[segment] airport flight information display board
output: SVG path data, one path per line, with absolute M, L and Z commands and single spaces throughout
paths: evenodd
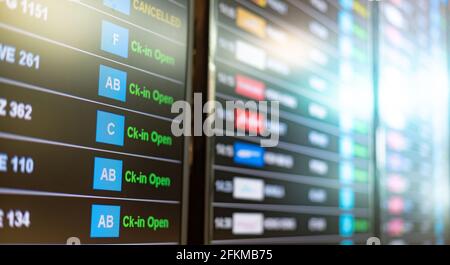
M 419 0 L 415 1 L 399 0 L 379 1 L 379 41 L 380 45 L 379 68 L 379 108 L 380 117 L 378 165 L 380 186 L 380 230 L 383 244 L 444 244 L 446 235 L 445 225 L 448 214 L 448 110 L 447 33 L 447 0 Z
M 209 89 L 224 107 L 226 101 L 278 101 L 280 105 L 279 124 L 274 123 L 269 115 L 262 115 L 253 109 L 237 109 L 217 112 L 217 117 L 233 125 L 235 131 L 260 134 L 266 132 L 279 134 L 279 143 L 274 147 L 261 147 L 259 136 L 216 136 L 211 146 L 213 167 L 208 171 L 212 198 L 210 205 L 208 241 L 214 244 L 233 243 L 310 243 L 355 244 L 364 243 L 373 233 L 372 213 L 373 153 L 373 104 L 371 68 L 370 26 L 371 17 L 369 1 L 349 0 L 336 1 L 316 0 L 299 1 L 265 0 L 231 1 L 218 0 L 211 1 L 210 22 L 210 44 Z
M 185 141 L 183 137 L 174 137 L 171 132 L 171 123 L 175 116 L 171 112 L 171 105 L 178 100 L 184 100 L 188 94 L 188 61 L 191 1 L 177 0 L 9 0 L 0 2 L 0 243 L 48 243 L 119 244 L 182 243 L 182 213 L 184 181 Z

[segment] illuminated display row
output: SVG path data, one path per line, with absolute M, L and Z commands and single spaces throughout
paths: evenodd
M 173 116 L 170 111 L 173 102 L 186 98 L 188 18 L 189 4 L 185 2 L 112 0 L 96 1 L 57 1 L 43 0 L 33 5 L 14 5 L 9 1 L 0 3 L 0 177 L 0 243 L 65 243 L 71 237 L 86 243 L 181 243 L 184 143 L 183 138 L 173 136 L 170 128 Z

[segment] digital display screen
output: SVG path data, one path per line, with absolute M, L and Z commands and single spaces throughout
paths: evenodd
M 379 171 L 380 193 L 380 231 L 383 244 L 444 244 L 446 235 L 446 222 L 448 215 L 448 162 L 449 158 L 448 137 L 448 95 L 447 34 L 447 0 L 419 0 L 415 1 L 397 0 L 380 1 L 379 16 L 379 100 L 378 104 L 379 114 L 379 158 L 377 164 Z
M 448 0 L 196 0 L 0 0 L 0 244 L 126 244 L 149 245 L 174 244 L 321 244 L 344 245 L 375 244 L 447 244 L 450 237 L 450 145 Z
M 176 115 L 171 112 L 171 104 L 188 96 L 188 58 L 191 3 L 185 0 L 66 0 L 12 0 L 0 2 L 0 243 L 32 243 L 55 244 L 77 243 L 90 244 L 174 244 L 182 242 L 183 205 L 185 146 L 184 138 L 172 135 L 171 124 Z
M 275 123 L 260 112 L 250 109 L 237 109 L 217 112 L 218 117 L 234 127 L 235 132 L 255 132 L 258 136 L 227 135 L 215 137 L 212 143 L 212 167 L 208 174 L 212 191 L 209 242 L 214 244 L 255 243 L 296 243 L 355 244 L 364 243 L 373 233 L 373 213 L 372 194 L 374 167 L 373 148 L 373 104 L 371 34 L 371 10 L 368 1 L 349 0 L 335 1 L 318 0 L 296 1 L 265 0 L 233 1 L 216 0 L 210 2 L 210 44 L 209 89 L 223 106 L 228 101 L 279 101 L 279 122 Z M 260 142 L 262 131 L 279 134 L 279 143 L 273 147 L 261 147 Z

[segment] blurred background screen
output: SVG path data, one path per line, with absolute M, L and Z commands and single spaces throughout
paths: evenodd
M 379 2 L 379 83 L 378 92 L 379 100 L 377 106 L 379 115 L 378 142 L 379 150 L 377 164 L 380 188 L 380 228 L 383 242 L 393 244 L 428 244 L 445 243 L 445 224 L 448 213 L 449 164 L 448 131 L 449 121 L 448 112 L 447 27 L 447 0 L 425 0 L 407 1 L 391 0 Z
M 210 91 L 222 105 L 227 100 L 280 100 L 279 126 L 273 126 L 268 115 L 266 120 L 250 109 L 218 112 L 217 116 L 234 126 L 235 131 L 255 132 L 261 135 L 255 137 L 223 136 L 212 141 L 213 165 L 208 172 L 212 190 L 209 241 L 213 243 L 292 243 L 361 244 L 371 237 L 380 237 L 382 244 L 442 244 L 446 242 L 449 205 L 448 65 L 447 24 L 448 2 L 443 0 L 386 0 L 378 1 L 356 0 L 285 0 L 239 0 L 231 1 L 217 0 L 210 3 Z M 265 148 L 258 145 L 264 131 L 280 134 L 280 143 L 275 147 Z
M 210 71 L 210 84 L 220 102 L 227 100 L 280 100 L 279 126 L 273 126 L 269 120 L 263 120 L 256 112 L 237 109 L 235 113 L 228 111 L 217 115 L 228 122 L 234 118 L 234 130 L 239 131 L 269 131 L 280 135 L 279 145 L 272 148 L 260 148 L 258 137 L 216 137 L 212 148 L 215 158 L 210 177 L 214 179 L 212 187 L 214 191 L 211 219 L 213 227 L 210 236 L 211 243 L 322 243 L 343 244 L 364 243 L 374 231 L 372 194 L 374 183 L 373 133 L 372 46 L 371 28 L 372 14 L 368 1 L 281 1 L 277 0 L 257 1 L 227 1 L 220 0 L 211 2 Z

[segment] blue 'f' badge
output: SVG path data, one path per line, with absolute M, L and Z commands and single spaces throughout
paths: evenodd
M 101 49 L 104 51 L 120 56 L 124 58 L 128 58 L 128 46 L 129 30 L 125 28 L 116 25 L 107 21 L 102 21 L 102 30 Z

